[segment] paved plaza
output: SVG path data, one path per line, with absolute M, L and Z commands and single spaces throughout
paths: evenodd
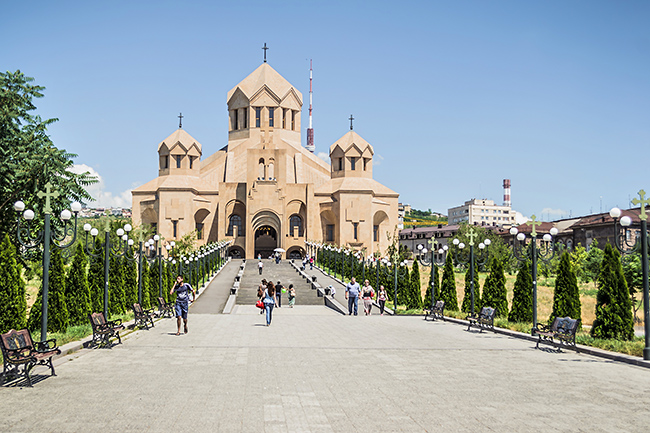
M 33 388 L 7 387 L 0 389 L 0 432 L 84 432 L 90 430 L 114 432 L 218 431 L 227 432 L 563 432 L 633 432 L 648 430 L 650 370 L 572 352 L 556 353 L 546 350 L 535 350 L 531 342 L 492 333 L 467 332 L 464 327 L 454 323 L 425 321 L 420 317 L 344 316 L 322 306 L 300 305 L 275 311 L 271 327 L 264 326 L 264 318 L 253 305 L 237 305 L 231 315 L 190 312 L 188 335 L 175 336 L 175 319 L 161 319 L 153 329 L 134 332 L 112 349 L 83 350 L 58 360 L 56 377 L 48 377 L 43 366 L 34 370 L 39 379 Z M 206 290 L 227 290 L 226 272 Z

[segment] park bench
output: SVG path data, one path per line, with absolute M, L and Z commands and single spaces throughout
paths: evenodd
M 33 367 L 37 365 L 44 365 L 50 368 L 52 377 L 56 375 L 52 361 L 52 357 L 61 353 L 60 349 L 56 346 L 56 340 L 52 339 L 42 342 L 38 342 L 34 343 L 28 330 L 24 329 L 16 331 L 12 329 L 8 332 L 0 335 L 0 345 L 4 362 L 3 367 L 3 384 L 7 382 L 9 378 L 23 376 L 27 379 L 28 386 L 32 386 L 31 378 L 29 374 Z
M 158 316 L 161 317 L 170 317 L 170 318 L 174 317 L 174 305 L 165 301 L 162 297 L 158 297 L 158 301 L 159 307 Z
M 444 317 L 444 308 L 445 302 L 440 300 L 435 302 L 435 304 L 432 308 L 424 310 L 425 315 L 425 319 L 426 321 L 428 316 L 432 318 L 432 320 L 439 319 L 445 320 Z
M 483 307 L 478 315 L 474 314 L 470 314 L 465 318 L 468 322 L 468 332 L 472 326 L 478 327 L 481 333 L 485 329 L 489 329 L 494 331 L 494 319 L 496 315 L 496 309 L 491 307 Z
M 153 319 L 155 316 L 155 312 L 151 309 L 143 309 L 140 304 L 134 302 L 133 306 L 134 316 L 134 327 L 144 327 L 145 329 L 149 329 L 149 324 L 152 328 L 154 325 Z
M 119 344 L 121 344 L 121 338 L 118 332 L 125 329 L 120 319 L 112 321 L 107 321 L 103 313 L 92 313 L 88 315 L 93 331 L 93 337 L 91 341 L 91 344 L 101 347 L 110 346 L 110 341 L 111 337 L 117 338 Z
M 578 351 L 575 341 L 576 332 L 579 326 L 580 319 L 573 319 L 569 317 L 556 317 L 550 326 L 549 325 L 539 324 L 531 330 L 533 335 L 538 335 L 538 339 L 536 348 L 539 348 L 540 343 L 548 344 L 557 347 L 559 353 L 562 347 L 568 347 Z

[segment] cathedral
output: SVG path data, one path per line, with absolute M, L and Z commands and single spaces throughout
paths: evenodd
M 228 252 L 233 257 L 268 257 L 278 248 L 282 249 L 288 258 L 304 257 L 306 240 L 342 245 L 355 250 L 365 249 L 367 254 L 375 252 L 385 253 L 389 243 L 387 233 L 392 233 L 398 222 L 398 194 L 372 178 L 374 147 L 351 129 L 329 147 L 330 165 L 301 145 L 301 122 L 302 94 L 265 61 L 226 95 L 229 120 L 228 145 L 211 155 L 203 158 L 202 145 L 180 126 L 158 145 L 158 177 L 132 191 L 132 212 L 134 225 L 149 224 L 168 242 L 196 230 L 199 244 L 225 239 L 233 240 Z

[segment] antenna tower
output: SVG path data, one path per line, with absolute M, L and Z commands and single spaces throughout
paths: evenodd
M 307 130 L 307 142 L 306 149 L 313 153 L 315 151 L 314 138 L 314 134 L 312 124 L 312 94 L 313 96 L 312 87 L 312 61 L 310 58 L 310 79 L 309 102 L 309 126 Z

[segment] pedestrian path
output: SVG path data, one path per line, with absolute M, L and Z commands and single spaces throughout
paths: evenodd
M 261 276 L 258 271 L 258 259 L 253 260 L 247 260 L 245 270 L 237 297 L 237 305 L 254 305 L 258 299 L 257 292 L 261 279 L 272 281 L 275 285 L 279 280 L 286 289 L 292 283 L 296 291 L 296 305 L 324 305 L 323 299 L 318 297 L 317 292 L 311 288 L 311 285 L 294 270 L 289 261 L 282 261 L 277 265 L 273 260 L 263 259 L 264 267 Z M 283 307 L 288 305 L 288 294 L 283 292 L 281 301 Z
M 190 314 L 217 314 L 222 312 L 230 294 L 230 289 L 232 286 L 242 260 L 234 259 L 227 263 L 221 271 L 210 283 L 196 301 L 190 306 Z
M 577 431 L 600 432 L 634 432 L 647 430 L 650 375 L 649 370 L 572 352 L 559 353 L 534 349 L 534 343 L 487 332 L 467 332 L 463 326 L 447 322 L 430 322 L 418 317 L 343 316 L 317 305 L 275 310 L 271 327 L 264 326 L 264 318 L 250 305 L 238 305 L 232 315 L 189 313 L 189 334 L 175 336 L 175 319 L 160 319 L 154 328 L 133 333 L 112 349 L 84 350 L 64 357 L 56 366 L 57 377 L 45 377 L 43 366 L 33 369 L 39 380 L 32 389 L 10 387 L 0 388 L 0 407 L 7 408 L 0 419 L 2 433 L 55 431 L 164 432 L 192 431 L 249 432 L 554 432 Z

